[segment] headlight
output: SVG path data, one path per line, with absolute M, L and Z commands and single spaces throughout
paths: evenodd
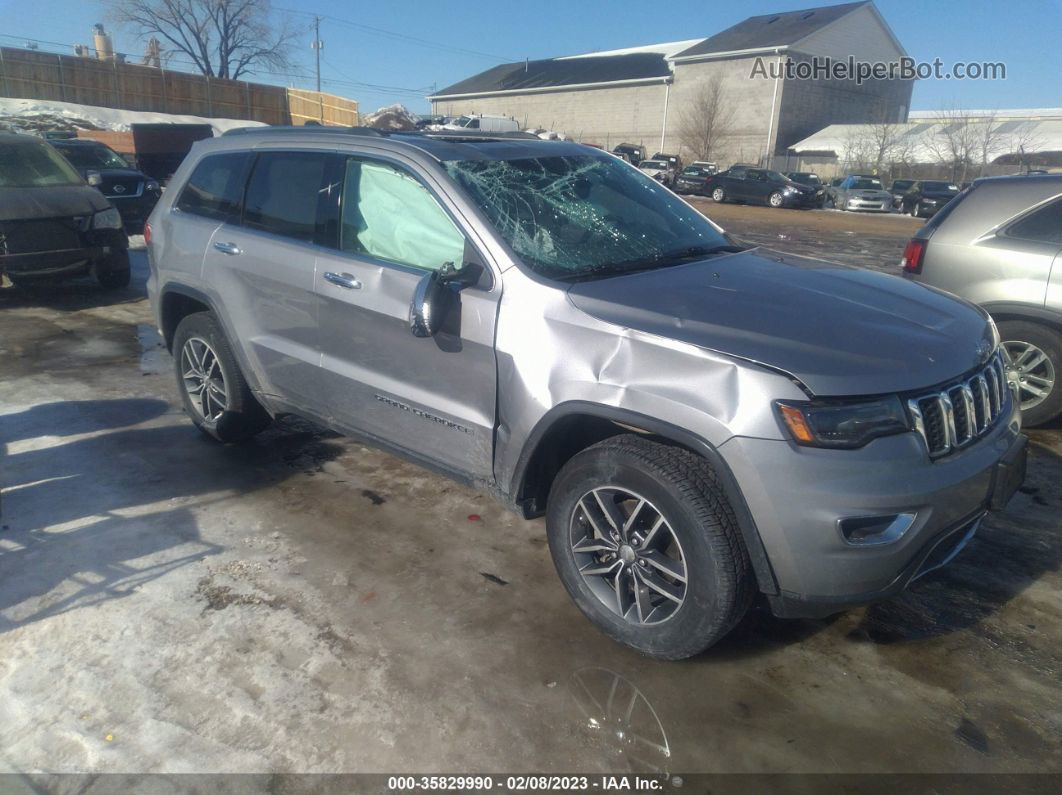
M 160 192 L 160 187 L 158 182 L 154 180 L 148 180 L 145 185 L 145 190 L 153 192 Z
M 809 446 L 839 448 L 859 448 L 875 438 L 910 431 L 908 418 L 898 397 L 892 396 L 876 400 L 857 402 L 801 401 L 779 401 L 775 404 L 783 424 L 797 443 Z
M 783 192 L 789 194 L 797 193 L 798 189 L 792 186 L 786 186 Z
M 93 229 L 118 229 L 122 228 L 122 220 L 118 211 L 115 208 L 111 207 L 95 214 L 93 218 Z

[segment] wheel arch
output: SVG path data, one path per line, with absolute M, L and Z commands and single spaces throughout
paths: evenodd
M 1017 320 L 1042 324 L 1051 328 L 1058 333 L 1062 333 L 1062 312 L 1050 309 L 1045 307 L 1014 302 L 990 302 L 982 304 L 982 308 L 990 314 L 995 321 Z
M 160 328 L 166 348 L 172 353 L 173 340 L 177 327 L 183 318 L 190 314 L 205 311 L 213 312 L 217 316 L 213 303 L 206 294 L 194 288 L 179 284 L 168 284 L 163 288 L 159 300 L 159 314 Z
M 515 468 L 509 491 L 510 498 L 526 519 L 543 515 L 551 484 L 561 467 L 574 455 L 589 446 L 610 437 L 632 432 L 642 434 L 664 443 L 684 448 L 706 460 L 717 473 L 736 518 L 757 579 L 758 590 L 766 594 L 778 594 L 778 587 L 757 527 L 741 490 L 729 466 L 713 445 L 695 434 L 664 421 L 619 408 L 580 401 L 570 401 L 554 407 L 541 418 L 527 438 Z

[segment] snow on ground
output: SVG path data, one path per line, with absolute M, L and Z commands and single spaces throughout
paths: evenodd
M 232 128 L 251 126 L 266 126 L 260 122 L 242 119 L 212 118 L 197 116 L 126 110 L 47 100 L 0 98 L 0 122 L 6 122 L 17 128 L 24 126 L 34 128 L 33 120 L 55 120 L 71 128 L 112 130 L 122 132 L 130 130 L 133 123 L 144 123 L 210 124 L 217 136 Z

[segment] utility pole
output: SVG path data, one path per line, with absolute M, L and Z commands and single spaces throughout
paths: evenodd
M 319 119 L 323 125 L 323 97 L 321 93 L 320 51 L 321 53 L 322 43 L 320 39 L 320 17 L 315 15 L 314 20 L 315 39 L 312 46 L 315 51 L 316 63 L 316 90 L 318 94 L 319 106 Z

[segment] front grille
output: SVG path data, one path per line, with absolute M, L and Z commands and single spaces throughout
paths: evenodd
M 81 248 L 80 232 L 88 228 L 89 216 L 76 216 L 68 218 L 20 220 L 0 222 L 0 254 L 18 254 Z
M 130 198 L 139 197 L 143 192 L 143 180 L 138 177 L 105 177 L 100 191 L 110 198 Z
M 998 351 L 981 370 L 966 378 L 936 391 L 909 399 L 907 404 L 916 429 L 924 440 L 931 457 L 943 456 L 969 444 L 987 432 L 1008 406 L 1009 392 L 1001 355 Z

